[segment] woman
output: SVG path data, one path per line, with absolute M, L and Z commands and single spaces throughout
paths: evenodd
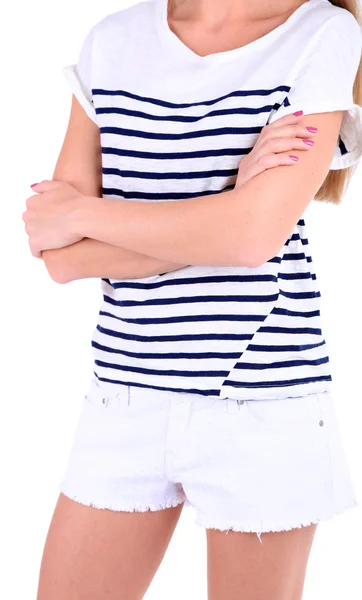
M 334 5 L 328 0 L 281 0 L 277 5 L 263 0 L 251 4 L 244 0 L 151 0 L 108 15 L 89 30 L 76 65 L 68 65 L 64 71 L 73 93 L 70 122 L 52 180 L 35 184 L 23 216 L 32 254 L 44 260 L 51 278 L 62 283 L 86 277 L 101 277 L 103 300 L 93 337 L 94 373 L 84 400 L 76 434 L 45 546 L 37 600 L 142 599 L 162 559 L 184 504 L 193 506 L 208 538 L 208 600 L 301 600 L 307 563 L 317 524 L 357 505 L 336 418 L 327 346 L 320 320 L 320 294 L 308 243 L 304 212 L 312 199 L 340 202 L 346 177 L 362 155 L 361 97 L 359 90 L 362 39 L 355 0 Z

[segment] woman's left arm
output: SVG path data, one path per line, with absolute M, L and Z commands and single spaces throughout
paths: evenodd
M 75 188 L 53 181 L 37 184 L 35 191 L 40 192 L 40 196 L 33 196 L 27 200 L 27 211 L 23 215 L 33 256 L 41 257 L 41 251 L 65 247 L 84 238 L 89 238 L 162 260 L 185 265 L 230 266 L 258 266 L 277 254 L 290 235 L 299 219 L 325 179 L 331 165 L 341 126 L 343 110 L 306 115 L 297 125 L 318 127 L 318 132 L 314 137 L 315 145 L 309 151 L 293 150 L 300 160 L 292 166 L 281 165 L 267 170 L 229 191 L 185 200 L 158 202 L 135 202 L 81 195 Z
M 280 166 L 262 172 L 241 186 L 226 192 L 179 201 L 153 202 L 133 202 L 86 197 L 75 214 L 73 225 L 79 235 L 92 238 L 162 259 L 190 265 L 255 266 L 262 264 L 277 253 L 288 238 L 305 209 L 320 187 L 329 171 L 336 145 L 344 111 L 308 115 L 298 124 L 317 127 L 319 131 L 314 138 L 315 145 L 309 152 L 293 151 L 300 159 L 294 167 Z

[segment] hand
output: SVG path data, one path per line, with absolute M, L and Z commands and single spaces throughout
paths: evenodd
M 251 152 L 241 160 L 235 187 L 239 187 L 247 181 L 267 169 L 282 165 L 293 165 L 298 161 L 298 157 L 290 158 L 290 150 L 307 150 L 314 146 L 314 141 L 309 139 L 316 134 L 308 131 L 305 126 L 298 124 L 304 115 L 296 116 L 292 114 L 284 116 L 263 128 Z M 304 140 L 308 141 L 307 145 Z
M 64 181 L 44 180 L 31 188 L 39 194 L 30 196 L 26 201 L 27 210 L 22 215 L 26 232 L 29 237 L 29 244 L 33 257 L 42 258 L 41 254 L 43 250 L 65 247 L 84 238 L 75 231 L 74 214 L 82 200 L 87 198 L 70 184 Z

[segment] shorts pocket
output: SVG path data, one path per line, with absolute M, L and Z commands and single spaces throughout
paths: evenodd
M 269 400 L 246 400 L 244 404 L 246 411 L 251 419 L 262 426 L 283 426 L 287 425 L 297 427 L 301 425 L 314 424 L 318 424 L 321 416 L 318 394 L 310 394 L 305 396 Z
M 127 407 L 129 405 L 130 391 L 130 386 L 125 386 L 118 392 L 110 392 L 103 389 L 93 380 L 88 390 L 83 398 L 83 404 L 86 406 L 91 406 L 99 409 L 105 413 L 115 412 L 119 412 L 123 407 Z

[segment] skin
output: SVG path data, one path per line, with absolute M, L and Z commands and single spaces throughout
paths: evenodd
M 81 240 L 64 247 L 42 251 L 41 256 L 52 279 L 59 283 L 65 283 L 77 279 L 91 277 L 108 277 L 118 279 L 141 278 L 179 269 L 186 265 L 164 260 L 84 236 Z M 29 200 L 43 203 L 39 209 L 43 211 L 58 202 L 58 198 L 49 198 L 49 191 L 45 202 L 46 189 L 56 192 L 59 186 L 72 186 L 77 195 L 76 209 L 82 198 L 80 192 L 85 196 L 90 193 L 95 197 L 101 196 L 101 148 L 98 128 L 87 116 L 77 99 L 73 95 L 70 119 L 64 142 L 53 175 L 53 180 L 36 185 L 34 189 L 39 192 L 43 191 L 42 196 L 33 196 Z M 251 153 L 241 161 L 235 185 L 238 188 L 256 175 L 279 164 L 294 165 L 295 161 L 290 159 L 290 151 L 298 149 L 305 152 L 312 147 L 305 142 L 314 144 L 310 137 L 317 135 L 309 132 L 300 122 L 300 116 L 287 115 L 262 130 Z M 64 197 L 68 190 L 60 190 Z M 34 223 L 30 220 L 28 227 Z M 29 216 L 29 209 L 25 214 Z M 31 234 L 31 241 L 35 237 Z
M 44 250 L 41 257 L 51 278 L 58 283 L 65 283 L 77 279 L 91 277 L 108 277 L 119 279 L 145 277 L 175 270 L 184 266 L 166 260 L 158 259 L 124 248 L 116 246 L 90 238 L 85 237 L 77 242 L 59 249 Z M 87 115 L 73 94 L 70 117 L 64 141 L 53 174 L 53 180 L 68 182 L 85 195 L 101 197 L 101 150 L 99 128 Z
M 28 210 L 24 216 L 33 245 L 33 253 L 40 256 L 40 252 L 45 249 L 62 247 L 87 237 L 142 253 L 152 257 L 190 265 L 245 266 L 253 267 L 263 264 L 278 252 L 323 182 L 329 170 L 337 142 L 343 115 L 343 110 L 306 116 L 303 120 L 304 126 L 311 125 L 311 118 L 318 129 L 323 129 L 323 136 L 319 136 L 316 144 L 292 169 L 283 165 L 263 172 L 230 191 L 173 202 L 133 202 L 80 195 L 77 189 L 64 182 L 43 181 L 34 188 L 40 195 L 30 197 L 27 202 Z M 227 232 L 227 236 L 221 236 L 220 231 Z
M 53 178 L 70 185 L 46 188 L 49 182 L 40 183 L 37 207 L 28 206 L 27 231 L 36 255 L 40 252 L 50 274 L 58 281 L 70 280 L 75 273 L 88 273 L 88 257 L 95 261 L 94 276 L 142 277 L 176 269 L 189 264 L 218 264 L 227 258 L 230 264 L 258 264 L 280 247 L 327 174 L 337 139 L 342 117 L 342 111 L 305 116 L 299 123 L 318 127 L 320 134 L 312 151 L 293 150 L 300 160 L 290 169 L 283 165 L 262 172 L 228 196 L 228 210 L 221 212 L 220 196 L 208 197 L 208 205 L 202 197 L 187 201 L 178 211 L 175 203 L 158 203 L 148 207 L 141 203 L 108 203 L 100 199 L 100 160 L 97 127 L 82 111 L 73 97 L 72 117 Z M 87 507 L 68 499 L 60 494 L 46 540 L 39 579 L 38 600 L 137 600 L 143 597 L 163 557 L 183 506 L 152 512 L 116 512 Z M 316 528 L 316 524 L 287 531 L 262 533 L 262 545 L 255 534 L 207 529 L 208 600 L 301 600 L 307 563 Z M 249 43 L 282 23 L 301 4 L 288 0 L 270 5 L 267 0 L 250 3 L 232 0 L 194 0 L 185 3 L 177 21 L 177 12 L 169 22 L 182 40 L 201 55 Z M 235 237 L 249 240 L 235 249 L 226 239 L 224 246 L 214 242 L 228 226 Z M 53 249 L 43 246 L 48 226 L 64 246 Z M 201 223 L 210 236 L 194 236 L 202 230 Z M 253 255 L 252 250 L 257 244 L 263 249 Z M 224 214 L 231 212 L 232 218 L 227 220 Z M 88 141 L 83 147 L 83 134 Z M 237 221 L 239 229 L 231 225 Z

